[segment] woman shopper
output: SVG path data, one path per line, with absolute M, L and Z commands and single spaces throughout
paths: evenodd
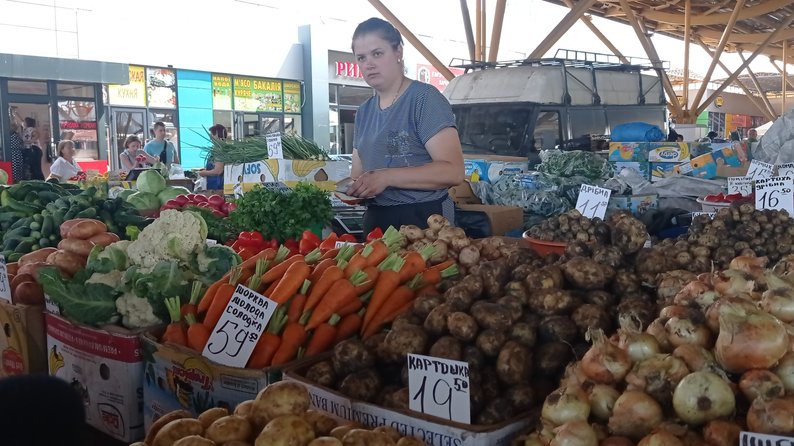
M 454 217 L 454 206 L 446 189 L 461 183 L 464 178 L 463 155 L 452 111 L 448 102 L 435 87 L 408 79 L 404 76 L 403 43 L 400 33 L 388 22 L 374 17 L 360 23 L 353 34 L 352 49 L 367 84 L 374 88 L 377 94 L 360 106 L 355 119 L 355 133 L 351 175 L 355 180 L 347 192 L 351 196 L 367 199 L 367 210 L 364 217 L 365 234 L 377 227 L 384 229 L 391 225 L 413 224 L 425 228 L 427 217 L 440 213 L 452 221 Z
M 59 142 L 57 147 L 58 157 L 52 165 L 48 179 L 55 179 L 61 182 L 66 181 L 74 177 L 80 172 L 80 168 L 74 160 L 75 151 L 74 142 L 70 140 L 64 140 Z
M 224 187 L 224 180 L 223 176 L 224 172 L 224 163 L 210 159 L 208 155 L 204 169 L 201 169 L 196 172 L 200 177 L 206 177 L 206 190 L 211 191 L 222 191 Z M 221 124 L 216 124 L 209 129 L 212 138 L 216 138 L 220 140 L 226 140 L 228 136 L 227 129 Z
M 142 146 L 141 140 L 136 135 L 129 135 L 124 142 L 124 150 L 120 153 L 119 158 L 122 169 L 128 171 L 137 168 L 144 168 L 157 162 L 157 158 L 151 157 L 141 148 Z

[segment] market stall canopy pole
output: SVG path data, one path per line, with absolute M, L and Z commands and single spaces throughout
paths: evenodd
M 487 27 L 486 25 L 487 21 L 486 4 L 486 0 L 480 0 L 481 7 L 480 22 L 480 52 L 478 56 L 478 60 L 482 61 L 486 61 L 486 33 Z
M 784 20 L 776 30 L 769 34 L 767 38 L 751 55 L 736 71 L 729 76 L 717 90 L 713 92 L 711 96 L 698 107 L 696 115 L 697 115 L 706 109 L 709 104 L 728 86 L 735 81 L 738 76 L 755 58 L 758 55 L 763 51 L 770 42 L 776 41 L 781 31 L 789 26 L 794 20 L 794 13 Z
M 683 112 L 680 103 L 674 90 L 672 84 L 663 67 L 657 52 L 638 19 L 629 5 L 627 0 L 619 0 L 627 19 L 631 24 L 647 55 L 662 81 L 664 89 L 667 94 L 676 117 L 683 117 Z
M 580 19 L 584 14 L 595 2 L 595 0 L 581 0 L 560 22 L 547 36 L 529 56 L 527 60 L 539 59 L 572 27 L 574 23 Z
M 474 61 L 481 61 L 481 52 L 482 43 L 481 37 L 482 15 L 482 5 L 481 0 L 476 0 L 475 9 L 475 56 Z
M 466 0 L 460 0 L 460 4 L 461 8 L 463 23 L 465 31 L 467 42 L 470 58 L 470 60 L 474 61 L 476 57 L 475 46 L 470 14 Z
M 402 34 L 420 53 L 424 57 L 448 80 L 452 80 L 455 76 L 448 67 L 441 62 L 409 29 L 379 0 L 368 0 L 371 5 L 399 30 Z
M 492 29 L 491 40 L 488 59 L 489 62 L 496 62 L 500 43 L 503 22 L 506 6 L 506 0 L 497 0 L 494 16 L 494 21 Z
M 788 84 L 787 79 L 788 79 L 787 70 L 787 62 L 788 44 L 789 44 L 788 40 L 783 40 L 783 69 L 781 85 L 782 87 L 782 106 L 781 115 L 786 113 L 787 88 Z
M 717 62 L 726 46 L 730 35 L 738 18 L 742 11 L 744 6 L 745 0 L 737 0 L 735 7 L 726 25 L 720 40 L 715 51 L 715 54 L 703 79 L 703 81 L 693 101 L 693 105 L 696 109 L 698 108 L 707 88 L 717 64 Z
M 748 66 L 746 70 L 759 94 L 760 97 L 766 107 L 773 116 L 776 116 L 777 114 L 770 102 L 766 94 L 757 78 L 757 77 L 748 64 Z M 737 52 L 743 62 L 746 62 L 743 52 L 740 48 Z
M 771 121 L 776 119 L 776 114 L 765 107 L 743 82 L 737 79 L 736 82 L 744 92 L 746 96 L 767 119 Z M 709 47 L 696 35 L 695 39 L 698 43 L 710 57 L 713 57 L 713 53 Z M 719 60 L 719 65 L 726 73 L 732 71 Z M 695 121 L 697 118 L 697 114 L 691 118 Z
M 683 99 L 684 119 L 691 119 L 690 115 L 689 94 L 689 80 L 690 74 L 689 70 L 691 31 L 691 0 L 685 0 L 685 11 L 684 40 L 685 44 L 684 51 L 684 69 L 683 90 L 682 95 Z

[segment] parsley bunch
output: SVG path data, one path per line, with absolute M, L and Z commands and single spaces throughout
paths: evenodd
M 237 229 L 241 231 L 260 231 L 266 239 L 275 239 L 281 242 L 290 238 L 299 238 L 303 231 L 314 225 L 320 224 L 324 225 L 328 224 L 333 216 L 331 203 L 328 193 L 309 183 L 301 182 L 292 189 L 286 191 L 256 186 L 236 201 L 237 207 L 229 216 Z

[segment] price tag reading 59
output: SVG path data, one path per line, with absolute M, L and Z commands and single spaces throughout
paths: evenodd
M 769 178 L 756 180 L 755 185 L 755 207 L 760 210 L 769 209 L 786 210 L 790 215 L 794 215 L 794 182 L 791 177 L 773 177 Z
M 468 363 L 464 362 L 413 354 L 408 354 L 408 360 L 410 409 L 415 411 L 466 424 L 470 424 L 470 402 L 469 369 Z
M 582 184 L 575 208 L 584 216 L 592 219 L 597 217 L 603 219 L 605 215 L 611 193 L 611 190 L 594 186 Z
M 266 141 L 268 152 L 268 159 L 283 159 L 283 149 L 281 136 L 281 132 L 274 132 L 266 135 Z
M 8 275 L 7 271 L 6 262 L 4 256 L 0 255 L 0 299 L 5 300 L 11 303 L 11 293 Z
M 238 284 L 232 297 L 211 334 L 202 354 L 205 357 L 226 366 L 244 368 L 250 357 L 254 348 L 274 313 L 277 306 L 275 302 L 248 288 Z

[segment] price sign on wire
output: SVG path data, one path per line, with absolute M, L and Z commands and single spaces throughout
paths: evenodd
M 0 299 L 5 300 L 11 303 L 11 291 L 5 259 L 3 255 L 0 255 Z
M 339 249 L 347 246 L 351 246 L 360 245 L 359 243 L 353 242 L 344 241 L 340 240 L 335 242 L 335 246 L 334 247 L 335 249 Z
M 282 141 L 280 132 L 274 132 L 266 135 L 266 140 L 268 152 L 268 159 L 284 159 L 283 152 Z
M 784 163 L 786 164 L 781 164 L 777 166 L 777 176 L 784 177 L 790 177 L 794 178 L 794 163 Z
M 575 208 L 584 216 L 592 219 L 597 217 L 603 219 L 605 215 L 611 192 L 611 190 L 603 188 L 582 184 Z
M 749 167 L 747 172 L 746 177 L 754 180 L 773 177 L 774 173 L 774 165 L 770 163 L 763 162 L 758 160 L 752 160 Z
M 794 445 L 794 438 L 781 436 L 749 432 L 742 431 L 740 434 L 739 446 L 752 446 L 775 445 Z
M 773 178 L 760 179 L 755 181 L 755 207 L 760 210 L 765 209 L 787 210 L 790 215 L 794 215 L 794 182 L 791 177 L 771 177 Z
M 410 409 L 415 411 L 466 424 L 470 424 L 470 399 L 469 368 L 468 363 L 464 362 L 413 354 L 408 354 L 408 361 Z
M 727 177 L 728 187 L 728 194 L 734 194 L 739 193 L 744 196 L 749 196 L 752 192 L 753 180 L 749 177 Z
M 717 212 L 711 212 L 695 211 L 697 212 L 692 212 L 692 217 L 693 219 L 702 215 L 705 215 L 709 217 L 709 219 L 713 219 L 715 217 L 716 213 Z
M 238 284 L 232 297 L 211 334 L 202 354 L 205 357 L 226 366 L 244 368 L 250 357 L 254 348 L 269 322 L 277 306 L 275 302 L 248 288 Z

